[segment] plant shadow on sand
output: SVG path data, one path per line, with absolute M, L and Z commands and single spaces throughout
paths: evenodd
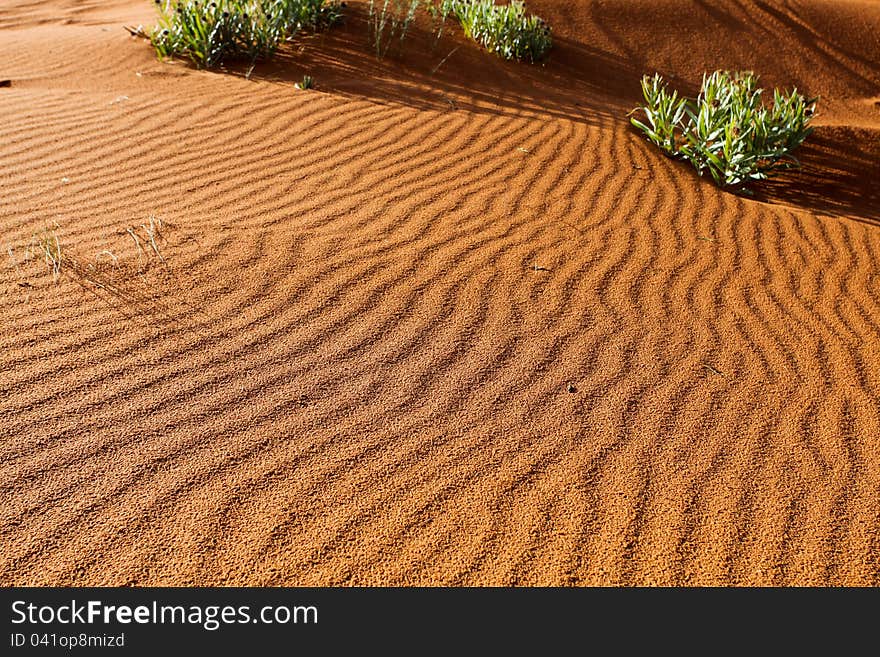
M 802 169 L 787 172 L 756 187 L 755 200 L 788 205 L 831 216 L 844 216 L 880 226 L 880 166 L 880 153 L 877 147 L 877 136 L 859 136 L 860 131 L 844 128 L 819 126 L 796 153 L 802 164 Z M 873 143 L 873 151 L 865 147 Z
M 367 42 L 366 12 L 354 7 L 343 24 L 325 32 L 308 35 L 281 49 L 273 60 L 259 63 L 248 77 L 258 80 L 294 86 L 307 74 L 315 80 L 317 91 L 379 103 L 443 112 L 462 110 L 478 114 L 563 119 L 594 126 L 629 125 L 627 114 L 641 102 L 640 80 L 645 71 L 656 68 L 641 57 L 624 58 L 570 39 L 556 38 L 547 62 L 537 65 L 506 61 L 488 53 L 462 36 L 459 28 L 448 21 L 442 38 L 436 44 L 429 25 L 413 24 L 402 43 L 395 44 L 384 59 L 378 60 Z M 800 208 L 826 215 L 845 216 L 880 225 L 880 193 L 874 181 L 880 180 L 880 154 L 859 146 L 876 142 L 876 134 L 862 135 L 854 128 L 819 126 L 796 153 L 804 166 L 754 186 L 752 200 Z M 669 85 L 689 95 L 696 95 L 699 84 L 667 73 Z M 246 66 L 228 66 L 225 73 L 245 76 Z M 631 139 L 642 141 L 641 136 L 631 131 Z
M 249 76 L 253 79 L 292 85 L 302 79 L 303 74 L 312 75 L 320 91 L 387 104 L 439 111 L 460 109 L 475 113 L 558 118 L 594 125 L 603 125 L 620 120 L 633 108 L 639 97 L 642 62 L 627 60 L 570 40 L 557 38 L 546 63 L 537 65 L 501 60 L 462 36 L 460 28 L 449 21 L 439 42 L 432 47 L 434 38 L 429 25 L 413 24 L 402 43 L 394 44 L 385 59 L 378 60 L 367 43 L 366 13 L 355 8 L 343 24 L 326 32 L 299 38 L 295 44 L 279 51 L 273 60 L 260 63 Z M 242 68 L 230 67 L 226 72 L 243 75 Z

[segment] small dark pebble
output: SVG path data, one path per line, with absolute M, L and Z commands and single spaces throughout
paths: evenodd
M 18 285 L 21 287 L 29 288 L 33 286 L 28 282 L 18 282 Z
M 575 393 L 577 392 L 577 388 L 571 383 L 569 383 L 567 387 L 568 392 L 571 393 Z
M 11 87 L 13 82 L 9 79 L 3 79 L 5 80 L 0 80 L 0 87 Z

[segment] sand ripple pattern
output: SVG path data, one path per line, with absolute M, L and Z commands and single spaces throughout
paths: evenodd
M 287 85 L 162 65 L 117 29 L 117 15 L 149 16 L 149 3 L 70 3 L 59 0 L 0 10 L 1 53 L 17 81 L 0 95 L 1 198 L 0 337 L 0 584 L 271 585 L 880 584 L 880 227 L 869 211 L 850 204 L 832 215 L 802 204 L 762 202 L 727 194 L 646 148 L 622 120 L 574 107 L 563 117 L 564 90 L 549 99 L 553 112 L 519 111 L 513 102 L 488 112 L 459 103 L 423 108 L 361 94 L 296 93 Z M 865 95 L 880 93 L 862 73 L 865 57 L 840 52 L 827 37 L 818 81 L 858 72 Z M 59 234 L 67 261 L 56 284 L 42 260 L 25 257 L 46 227 Z M 721 7 L 782 21 L 795 15 L 782 3 L 726 2 Z M 554 22 L 600 5 L 544 1 L 540 9 Z M 158 243 L 164 262 L 148 247 L 144 224 L 151 215 L 163 221 Z M 562 62 L 547 75 L 588 75 Z M 72 21 L 53 21 L 43 10 L 49 3 Z M 38 65 L 22 47 L 47 50 Z M 818 0 L 802 16 L 824 15 Z M 91 59 L 79 52 L 86 43 L 97 44 Z

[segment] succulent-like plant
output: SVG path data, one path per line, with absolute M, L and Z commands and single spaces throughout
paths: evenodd
M 646 105 L 633 110 L 644 114 L 644 121 L 632 116 L 631 123 L 668 155 L 688 160 L 701 175 L 707 170 L 719 186 L 739 186 L 769 177 L 778 170 L 800 165 L 792 153 L 813 131 L 809 124 L 815 113 L 818 98 L 806 99 L 795 90 L 787 93 L 774 89 L 772 103 L 764 104 L 763 90 L 757 87 L 758 78 L 753 73 L 735 73 L 717 71 L 704 76 L 700 93 L 696 99 L 683 98 L 674 90 L 670 93 L 660 74 L 644 76 L 641 83 Z
M 149 37 L 159 57 L 185 56 L 201 68 L 212 68 L 229 59 L 243 59 L 253 63 L 259 58 L 271 57 L 283 40 L 291 38 L 301 29 L 317 29 L 334 24 L 341 16 L 341 5 L 323 0 L 215 0 L 210 2 L 195 0 L 155 0 L 159 14 L 158 22 Z
M 461 24 L 466 36 L 481 44 L 488 50 L 506 59 L 520 60 L 534 63 L 542 60 L 552 45 L 551 29 L 539 16 L 526 14 L 525 5 L 521 0 L 512 0 L 507 5 L 496 5 L 493 0 L 442 0 L 440 7 L 441 12 L 448 6 Z

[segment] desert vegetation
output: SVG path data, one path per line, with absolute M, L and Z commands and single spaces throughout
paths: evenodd
M 461 24 L 465 35 L 504 59 L 528 61 L 533 63 L 542 60 L 552 45 L 551 31 L 546 22 L 537 16 L 527 14 L 524 3 L 518 0 L 511 0 L 510 4 L 502 5 L 495 4 L 494 0 L 448 0 L 452 12 Z
M 368 12 L 368 38 L 370 46 L 378 59 L 384 58 L 393 44 L 397 44 L 398 49 L 402 48 L 403 42 L 416 16 L 417 11 L 422 0 L 370 0 Z
M 210 2 L 195 0 L 156 0 L 159 14 L 158 23 L 148 36 L 160 58 L 176 56 L 190 58 L 199 68 L 213 68 L 228 60 L 238 59 L 248 61 L 253 65 L 258 59 L 271 57 L 283 41 L 294 37 L 300 30 L 309 29 L 314 30 L 334 24 L 341 17 L 341 5 L 323 0 L 217 0 Z
M 788 92 L 774 90 L 772 101 L 765 104 L 762 89 L 758 87 L 758 77 L 751 73 L 736 73 L 718 71 L 703 76 L 700 94 L 694 99 L 682 96 L 674 89 L 671 93 L 660 74 L 643 77 L 641 85 L 646 105 L 633 110 L 641 118 L 631 117 L 632 124 L 667 155 L 689 161 L 701 175 L 707 170 L 719 186 L 741 186 L 753 181 L 767 178 L 779 170 L 800 165 L 792 152 L 813 132 L 810 123 L 816 111 L 817 98 L 807 99 L 795 90 Z
M 300 82 L 296 83 L 295 87 L 300 90 L 308 90 L 314 88 L 315 84 L 313 77 L 309 75 L 304 75 Z
M 141 28 L 126 28 L 134 36 L 147 36 L 160 58 L 181 57 L 189 59 L 199 68 L 214 68 L 230 60 L 248 61 L 252 67 L 258 60 L 271 58 L 283 42 L 291 40 L 302 30 L 313 31 L 329 27 L 341 20 L 346 3 L 321 0 L 156 0 L 159 17 L 156 25 L 149 33 Z M 410 28 L 421 11 L 430 15 L 433 26 L 432 48 L 443 34 L 447 18 L 454 17 L 467 37 L 504 59 L 534 62 L 542 60 L 552 45 L 551 29 L 541 18 L 527 13 L 524 3 L 518 0 L 502 5 L 495 4 L 494 0 L 368 0 L 367 33 L 369 47 L 380 60 L 394 49 L 400 53 Z
M 21 256 L 17 255 L 15 249 L 8 244 L 6 248 L 10 264 L 15 270 L 22 287 L 31 287 L 22 265 L 42 262 L 56 285 L 64 274 L 70 274 L 75 280 L 88 282 L 107 288 L 107 281 L 100 283 L 92 276 L 102 262 L 110 261 L 117 268 L 120 264 L 120 257 L 107 247 L 94 255 L 94 262 L 75 256 L 67 247 L 63 238 L 61 226 L 56 220 L 39 231 L 32 234 L 29 242 L 20 250 Z M 167 264 L 161 248 L 165 238 L 162 232 L 164 224 L 162 219 L 151 214 L 140 226 L 128 226 L 119 233 L 129 238 L 133 244 L 137 262 L 136 273 L 144 273 L 152 262 Z

